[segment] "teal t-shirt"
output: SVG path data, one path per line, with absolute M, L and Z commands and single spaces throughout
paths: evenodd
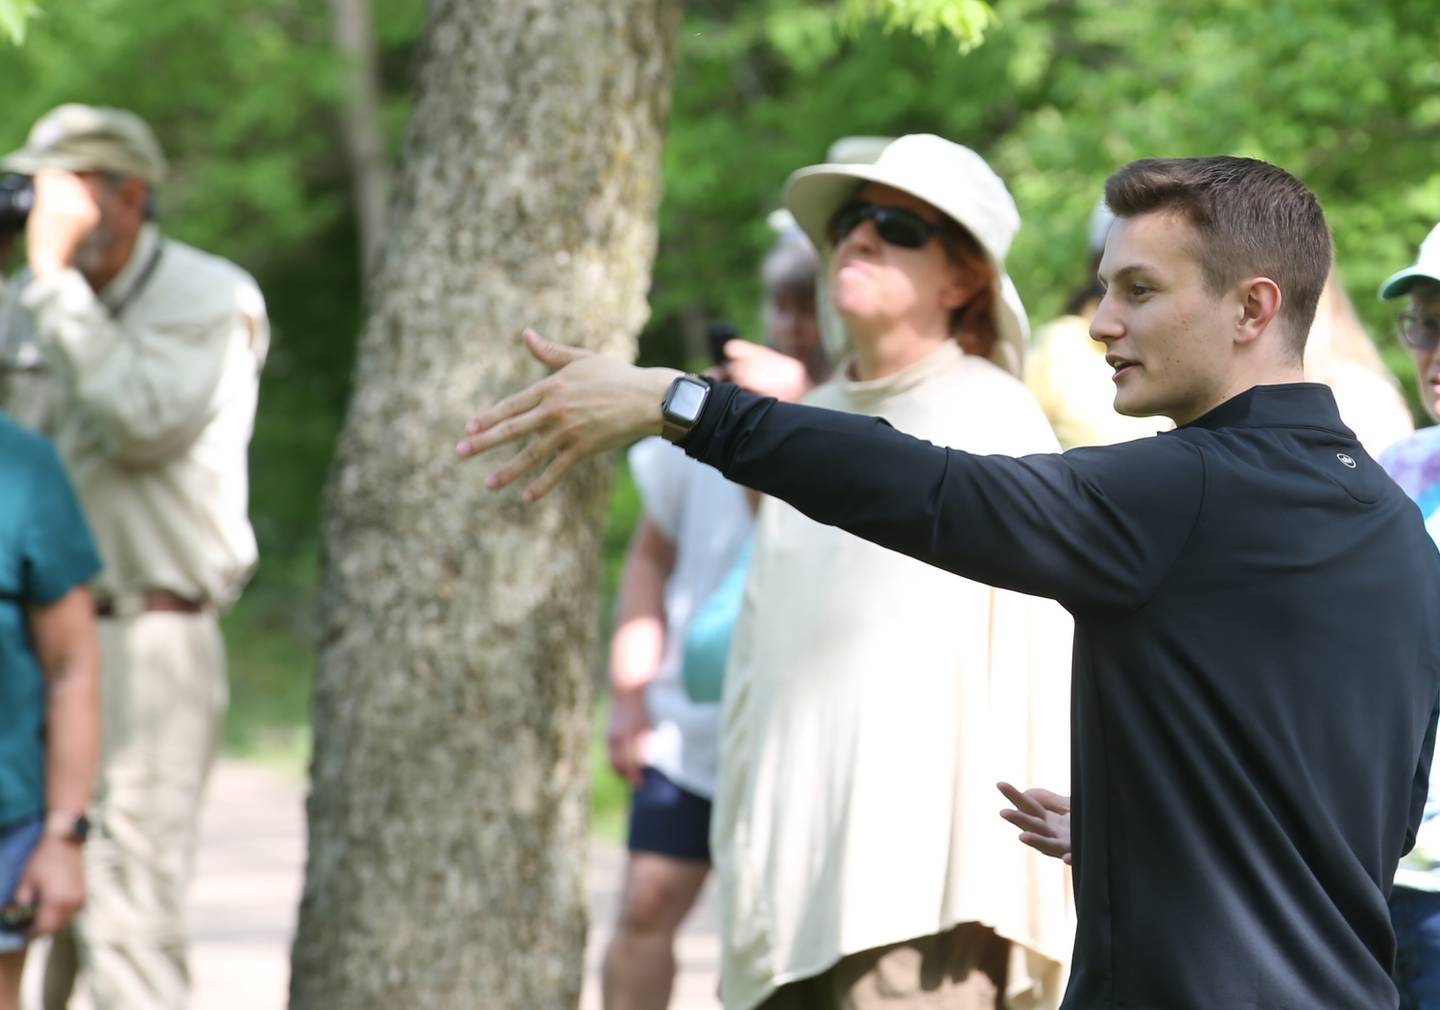
M 46 688 L 29 633 L 25 607 L 53 603 L 95 576 L 101 566 L 81 509 L 57 455 L 47 440 L 28 432 L 0 413 L 0 544 L 0 826 L 39 815 L 44 810 L 44 745 Z

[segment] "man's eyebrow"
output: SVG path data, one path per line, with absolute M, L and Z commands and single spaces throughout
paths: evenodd
M 1149 267 L 1141 264 L 1129 264 L 1115 271 L 1111 278 L 1117 282 L 1136 275 L 1147 275 L 1153 272 Z M 1109 280 L 1102 274 L 1097 272 L 1097 279 L 1103 286 L 1108 286 Z

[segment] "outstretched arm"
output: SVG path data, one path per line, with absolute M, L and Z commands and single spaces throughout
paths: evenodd
M 1203 466 L 1197 449 L 1184 439 L 1163 437 L 1116 446 L 1026 457 L 982 456 L 940 447 L 897 431 L 881 419 L 776 402 L 727 385 L 715 386 L 693 430 L 680 442 L 686 452 L 738 483 L 784 500 L 814 519 L 931 564 L 991 585 L 1055 599 L 1075 611 L 1126 612 L 1142 604 L 1163 580 L 1194 527 L 1203 499 Z M 472 420 L 457 452 L 466 457 L 533 435 L 529 445 L 487 480 L 496 489 L 534 469 L 545 468 L 524 494 L 529 501 L 542 496 L 579 459 L 661 429 L 661 401 L 677 371 L 633 367 L 589 352 L 553 344 L 528 331 L 525 338 L 532 354 L 556 372 Z
M 1061 859 L 1067 864 L 1073 862 L 1070 835 L 1070 798 L 1041 788 L 1022 791 L 1007 782 L 999 782 L 997 787 L 1013 805 L 1012 809 L 1001 810 L 999 816 L 1022 830 L 1018 840 L 1046 855 Z

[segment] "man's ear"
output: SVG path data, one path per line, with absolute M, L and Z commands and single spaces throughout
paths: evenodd
M 1283 299 L 1279 286 L 1272 280 L 1266 277 L 1255 277 L 1243 281 L 1237 288 L 1236 329 L 1236 340 L 1240 343 L 1251 343 L 1268 329 L 1280 311 Z

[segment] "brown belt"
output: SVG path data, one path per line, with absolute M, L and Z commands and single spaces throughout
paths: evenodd
M 208 610 L 207 601 L 186 598 L 165 589 L 153 588 L 129 595 L 127 599 L 135 601 L 133 606 L 118 606 L 115 599 L 96 600 L 96 615 L 103 618 L 110 618 L 122 614 L 142 612 L 167 612 L 193 614 L 198 614 Z

